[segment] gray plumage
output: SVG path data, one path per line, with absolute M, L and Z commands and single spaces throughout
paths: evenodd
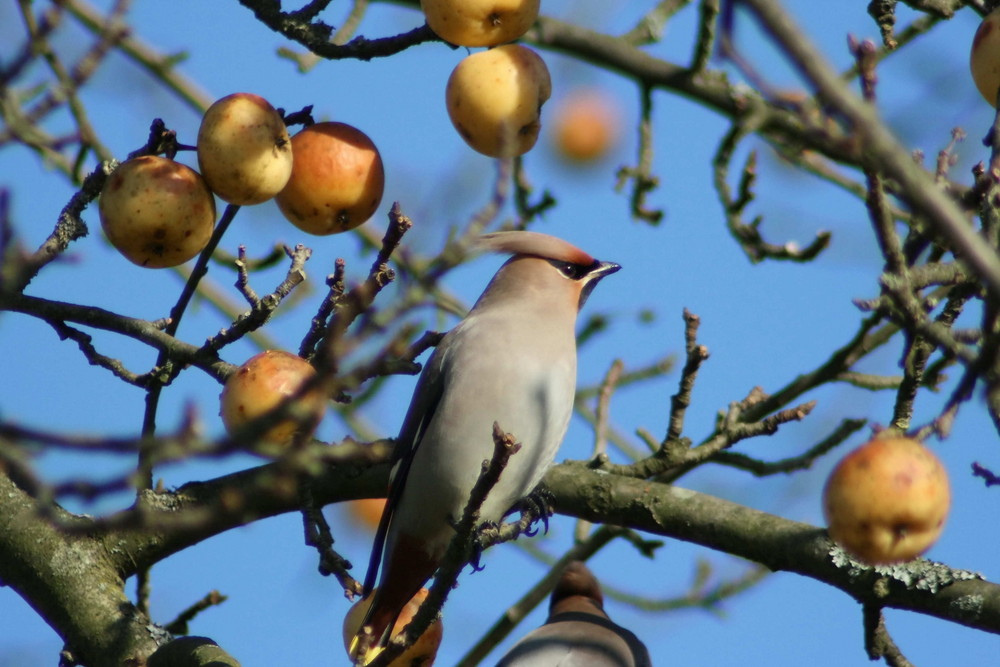
M 525 636 L 502 658 L 496 667 L 650 667 L 651 663 L 648 652 L 640 640 L 630 631 L 612 622 L 603 608 L 603 597 L 598 580 L 582 562 L 574 562 L 567 565 L 551 597 L 549 618 L 546 623 Z

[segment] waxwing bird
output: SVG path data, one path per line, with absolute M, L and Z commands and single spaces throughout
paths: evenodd
M 599 279 L 621 269 L 617 264 L 599 261 L 564 240 L 536 232 L 516 231 L 483 235 L 477 244 L 484 250 L 513 255 L 495 275 L 467 316 L 443 338 L 423 369 L 397 440 L 388 499 L 375 539 L 363 594 L 371 594 L 381 565 L 378 587 L 361 629 L 370 628 L 374 648 L 365 657 L 367 663 L 388 642 L 388 631 L 402 607 L 435 572 L 455 532 L 452 524 L 460 520 L 484 461 L 492 458 L 494 421 L 521 444 L 480 509 L 481 521 L 497 521 L 535 488 L 551 463 L 566 432 L 572 411 L 576 384 L 576 350 L 575 327 L 577 314 Z M 362 635 L 360 631 L 349 649 L 354 657 Z
M 651 667 L 651 661 L 646 647 L 632 632 L 612 622 L 603 609 L 603 596 L 598 580 L 583 563 L 579 561 L 568 563 L 550 599 L 550 614 L 545 624 L 525 636 L 502 658 L 496 667 Z

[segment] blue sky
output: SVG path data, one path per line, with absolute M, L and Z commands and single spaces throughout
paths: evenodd
M 832 246 L 812 265 L 750 264 L 729 236 L 711 182 L 710 162 L 726 121 L 684 99 L 655 94 L 655 172 L 662 181 L 648 203 L 667 212 L 658 229 L 628 219 L 626 196 L 613 192 L 615 168 L 634 159 L 635 135 L 628 127 L 613 155 L 593 168 L 568 167 L 554 156 L 546 128 L 525 164 L 535 186 L 551 190 L 560 204 L 535 226 L 625 267 L 595 290 L 585 310 L 618 316 L 607 335 L 580 350 L 580 385 L 596 383 L 617 356 L 631 369 L 683 350 L 683 307 L 702 316 L 700 340 L 711 352 L 696 385 L 685 434 L 697 441 L 711 432 L 716 413 L 758 385 L 771 392 L 822 362 L 854 333 L 860 317 L 851 300 L 876 296 L 880 258 L 862 203 L 785 167 L 762 151 L 758 195 L 751 212 L 765 215 L 764 232 L 770 240 L 807 242 L 822 228 L 833 231 Z M 494 163 L 468 149 L 451 127 L 444 106 L 444 81 L 464 52 L 429 43 L 384 60 L 323 62 L 305 76 L 273 53 L 286 43 L 235 3 L 180 1 L 170 3 L 137 2 L 132 15 L 135 33 L 163 52 L 188 52 L 180 69 L 214 98 L 239 90 L 258 93 L 290 111 L 312 103 L 316 117 L 353 123 L 373 138 L 386 164 L 387 188 L 381 209 L 371 223 L 382 230 L 388 205 L 397 200 L 416 223 L 406 242 L 429 253 L 486 201 L 493 183 Z M 266 520 L 206 541 L 153 568 L 153 613 L 163 623 L 213 588 L 231 599 L 198 617 L 191 632 L 215 638 L 248 667 L 279 664 L 341 664 L 340 623 L 347 606 L 335 582 L 316 574 L 314 553 L 301 544 L 300 518 L 292 515 Z M 832 587 L 780 572 L 752 590 L 722 604 L 717 614 L 696 610 L 651 614 L 611 601 L 608 613 L 647 642 L 656 664 L 743 665 L 866 665 L 859 605 Z M 143 393 L 88 365 L 72 343 L 60 342 L 48 325 L 19 315 L 1 314 L 0 346 L 19 351 L 0 360 L 0 414 L 25 424 L 93 434 L 134 435 L 140 430 Z M 980 98 L 967 73 L 967 49 L 978 20 L 967 11 L 880 68 L 879 106 L 905 143 L 933 158 L 956 125 L 969 130 L 952 177 L 968 183 L 970 165 L 988 156 L 979 142 L 994 113 Z M 964 407 L 950 440 L 933 444 L 952 475 L 954 498 L 950 524 L 928 556 L 1000 580 L 994 537 L 1000 497 L 967 474 L 972 460 L 1000 469 L 996 435 L 978 397 Z M 102 243 L 95 209 L 86 211 L 92 234 L 71 247 L 73 261 L 49 267 L 28 292 L 150 319 L 165 316 L 181 286 L 175 273 L 136 268 Z M 100 70 L 83 96 L 99 134 L 119 157 L 144 143 L 150 119 L 161 116 L 183 141 L 194 143 L 200 117 L 125 60 L 115 55 Z M 368 265 L 351 236 L 308 237 L 284 221 L 272 202 L 242 210 L 222 246 L 232 253 L 243 242 L 251 255 L 265 253 L 275 242 L 311 244 L 307 305 L 268 324 L 267 332 L 287 348 L 295 348 L 337 256 L 347 257 L 349 276 L 359 280 Z M 516 546 L 505 545 L 488 553 L 485 572 L 464 575 L 445 612 L 445 638 L 438 664 L 450 665 L 544 570 Z M 711 564 L 716 577 L 734 576 L 747 565 L 726 555 L 668 539 L 655 561 L 643 560 L 625 544 L 613 544 L 590 563 L 609 588 L 658 599 L 685 594 L 700 558 Z M 820 491 L 834 456 L 802 474 L 761 480 L 709 465 L 683 479 L 681 485 L 820 526 Z M 0 184 L 11 189 L 14 222 L 27 247 L 44 240 L 73 188 L 23 147 L 6 147 L 0 151 Z M 820 403 L 807 421 L 786 426 L 777 436 L 741 443 L 738 450 L 770 461 L 797 453 L 820 439 L 844 416 L 889 421 L 893 397 L 838 385 L 809 394 Z M 888 627 L 904 653 L 919 666 L 993 663 L 1000 650 L 999 638 L 914 614 L 889 610 Z M 0 587 L 0 665 L 54 664 L 61 641 L 11 589 Z M 863 2 L 837 5 L 798 1 L 786 4 L 839 68 L 850 64 L 845 35 L 878 38 Z M 627 435 L 642 427 L 662 435 L 677 373 L 619 392 L 612 403 L 613 422 Z M 639 97 L 629 81 L 543 50 L 553 77 L 554 102 L 577 86 L 600 86 L 619 103 L 626 120 L 636 117 Z M 545 1 L 542 11 L 614 34 L 628 29 L 653 2 Z M 186 373 L 163 394 L 162 429 L 178 423 L 184 404 L 197 404 L 210 436 L 222 432 L 217 415 L 218 384 L 196 371 Z M 738 44 L 773 84 L 794 89 L 802 85 L 745 17 L 739 21 Z M 415 379 L 398 376 L 365 415 L 382 435 L 395 435 Z M 374 2 L 360 32 L 370 37 L 396 34 L 421 24 L 418 11 Z M 686 63 L 697 11 L 691 6 L 678 14 L 651 54 Z M 447 286 L 467 302 L 474 300 L 503 259 L 486 256 L 450 275 Z M 363 574 L 371 535 L 331 507 L 338 546 Z M 54 480 L 98 468 L 111 476 L 128 463 L 113 459 L 45 456 L 39 463 Z M 258 464 L 245 457 L 221 462 L 184 464 L 158 471 L 169 486 Z M 95 344 L 139 370 L 149 366 L 156 355 L 138 345 L 96 332 Z M 197 343 L 227 324 L 202 305 L 185 320 L 179 335 Z M 22 30 L 18 13 L 7 3 L 0 10 L 0 55 L 6 61 Z M 584 422 L 575 420 L 558 458 L 584 458 L 593 439 Z M 542 547 L 556 556 L 570 543 L 574 521 L 557 517 Z M 862 363 L 868 372 L 895 373 L 899 347 L 895 346 Z M 945 397 L 928 395 L 917 400 L 917 424 L 933 419 Z M 79 32 L 69 28 L 57 43 L 69 53 L 84 47 Z M 226 359 L 239 364 L 255 351 L 243 342 L 226 349 Z M 277 284 L 283 268 L 253 277 L 258 290 Z M 212 278 L 238 300 L 230 274 L 213 267 Z M 320 435 L 340 439 L 344 428 L 331 418 Z M 544 619 L 539 608 L 517 636 Z M 443 330 L 455 322 L 442 319 L 427 325 Z M 339 23 L 339 2 L 326 20 Z M 644 309 L 656 314 L 652 322 L 640 321 Z M 70 127 L 64 115 L 51 128 Z M 900 7 L 901 23 L 913 16 Z

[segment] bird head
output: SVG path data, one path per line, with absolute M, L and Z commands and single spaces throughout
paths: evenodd
M 509 253 L 514 255 L 497 273 L 484 293 L 483 298 L 494 298 L 512 293 L 521 294 L 533 291 L 545 294 L 551 299 L 569 300 L 579 310 L 584 304 L 593 289 L 602 278 L 618 271 L 621 267 L 617 263 L 600 261 L 566 241 L 543 233 L 526 231 L 510 231 L 487 234 L 478 238 L 477 245 L 482 250 L 500 253 Z
M 572 561 L 566 565 L 553 591 L 550 602 L 550 608 L 554 610 L 574 598 L 587 601 L 598 609 L 603 610 L 603 595 L 600 584 L 595 576 L 582 561 Z

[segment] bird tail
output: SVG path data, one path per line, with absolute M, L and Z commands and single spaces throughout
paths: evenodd
M 388 643 L 397 620 L 403 608 L 420 590 L 440 564 L 426 552 L 421 541 L 404 534 L 399 536 L 392 553 L 387 555 L 379 585 L 373 592 L 373 601 L 348 649 L 350 654 L 355 660 L 367 627 L 372 639 L 363 664 L 368 664 L 380 653 Z

